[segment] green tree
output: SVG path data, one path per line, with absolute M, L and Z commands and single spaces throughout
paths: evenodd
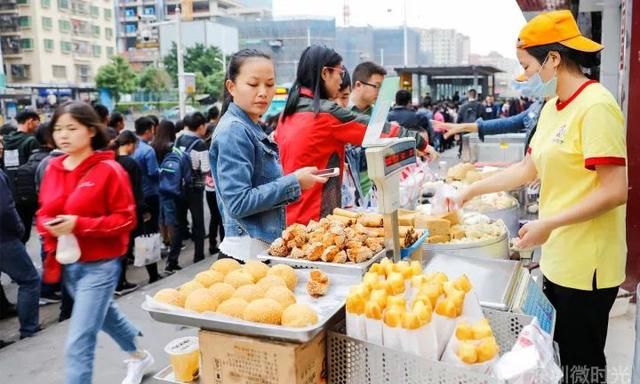
M 116 106 L 119 101 L 122 94 L 130 93 L 135 91 L 137 83 L 136 80 L 136 74 L 127 59 L 121 56 L 114 56 L 109 63 L 102 66 L 98 69 L 95 80 L 97 88 L 101 88 L 108 89 L 111 93 L 114 99 Z
M 169 74 L 163 69 L 152 67 L 146 67 L 138 76 L 138 84 L 139 88 L 146 92 L 150 93 L 152 98 L 156 103 L 159 109 L 160 95 L 161 93 L 168 90 L 172 85 L 172 80 Z
M 197 44 L 193 47 L 187 48 L 184 52 L 184 72 L 196 73 L 196 88 L 198 93 L 205 93 L 220 99 L 223 93 L 224 71 L 221 61 L 222 59 L 222 54 L 219 48 L 210 46 L 208 47 L 202 44 Z M 177 85 L 177 49 L 174 43 L 169 54 L 164 57 L 163 62 L 176 87 Z

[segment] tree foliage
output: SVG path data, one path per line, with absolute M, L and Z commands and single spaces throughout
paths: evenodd
M 170 89 L 172 85 L 172 80 L 169 74 L 163 69 L 152 67 L 145 67 L 138 77 L 138 86 L 142 91 L 150 93 L 153 99 L 159 104 L 160 99 L 160 94 Z
M 224 75 L 224 70 L 221 62 L 222 58 L 222 53 L 218 47 L 206 46 L 202 44 L 197 44 L 193 47 L 190 47 L 184 50 L 184 71 L 187 73 L 195 73 L 196 77 L 196 92 L 207 94 L 217 98 L 221 98 L 223 91 Z M 165 68 L 170 75 L 176 87 L 177 85 L 177 48 L 174 42 L 169 54 L 165 56 L 163 60 Z
M 116 104 L 118 103 L 122 94 L 130 93 L 136 90 L 137 82 L 136 80 L 137 76 L 127 59 L 121 56 L 114 56 L 109 63 L 102 66 L 98 69 L 95 79 L 97 87 L 108 89 L 112 95 Z

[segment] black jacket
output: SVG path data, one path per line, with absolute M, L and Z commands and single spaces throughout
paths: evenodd
M 0 169 L 0 243 L 4 243 L 22 238 L 25 230 L 22 222 L 15 208 L 15 205 L 6 174 Z
M 429 130 L 429 121 L 423 114 L 419 114 L 415 111 L 404 106 L 396 106 L 389 112 L 387 120 L 391 122 L 395 121 L 396 122 L 403 127 L 410 129 L 428 132 Z

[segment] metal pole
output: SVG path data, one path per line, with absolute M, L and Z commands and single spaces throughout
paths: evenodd
M 177 37 L 177 41 L 176 45 L 177 51 L 178 80 L 179 104 L 179 118 L 182 119 L 185 117 L 186 105 L 185 89 L 184 68 L 183 57 L 182 52 L 181 29 L 181 10 L 179 4 L 175 10 L 176 17 Z
M 222 56 L 223 72 L 227 73 L 226 72 L 227 70 L 226 57 L 226 56 L 224 52 L 222 52 Z
M 407 28 L 407 7 L 406 0 L 403 0 L 404 17 L 403 18 L 403 31 L 404 53 L 404 66 L 407 67 L 408 65 L 408 50 L 407 37 L 408 39 L 407 33 L 408 35 Z
M 383 66 L 384 66 L 384 49 L 382 48 L 380 48 L 380 65 Z
M 311 28 L 307 27 L 307 45 L 310 46 L 311 46 L 311 34 L 310 29 Z

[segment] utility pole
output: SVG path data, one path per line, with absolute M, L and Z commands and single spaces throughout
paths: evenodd
M 403 0 L 403 31 L 404 53 L 404 66 L 407 67 L 408 65 L 408 44 L 407 39 L 408 41 L 407 20 L 407 0 Z
M 182 35 L 181 26 L 181 10 L 178 4 L 175 9 L 176 20 L 177 34 L 176 53 L 177 51 L 178 82 L 179 104 L 179 114 L 180 119 L 184 119 L 186 112 L 186 99 L 185 90 L 184 67 L 181 36 Z

